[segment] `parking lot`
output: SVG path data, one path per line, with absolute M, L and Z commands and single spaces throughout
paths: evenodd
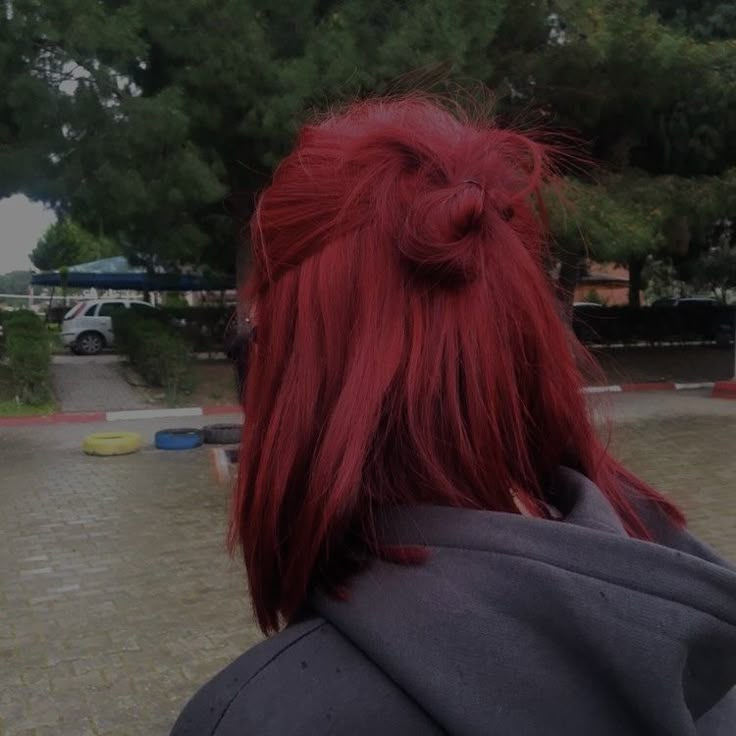
M 166 734 L 183 703 L 199 685 L 260 637 L 251 620 L 240 564 L 227 558 L 224 545 L 227 494 L 212 482 L 205 452 L 164 453 L 149 449 L 127 457 L 102 459 L 83 456 L 78 447 L 83 436 L 98 427 L 72 425 L 0 429 L 2 468 L 0 502 L 0 730 L 5 736 Z M 734 485 L 736 474 L 736 402 L 718 401 L 696 392 L 685 394 L 620 395 L 610 399 L 616 453 L 635 470 L 679 501 L 690 515 L 692 529 L 736 561 L 736 509 Z M 158 420 L 119 427 L 139 430 L 149 442 L 155 430 L 174 423 Z

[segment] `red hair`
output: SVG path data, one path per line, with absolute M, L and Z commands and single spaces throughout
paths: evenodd
M 579 348 L 560 315 L 551 283 L 544 269 L 546 234 L 538 190 L 550 175 L 547 148 L 524 135 L 475 122 L 423 98 L 365 101 L 304 129 L 259 200 L 252 222 L 254 265 L 248 294 L 254 300 L 258 340 L 248 375 L 241 471 L 233 501 L 230 542 L 242 548 L 255 612 L 263 631 L 277 630 L 297 614 L 313 585 L 337 591 L 360 561 L 381 553 L 372 527 L 376 512 L 385 506 L 427 504 L 517 512 L 510 489 L 523 496 L 524 506 L 541 512 L 555 470 L 562 464 L 574 467 L 596 482 L 615 508 L 631 536 L 647 539 L 649 533 L 629 501 L 632 491 L 656 502 L 674 522 L 683 522 L 677 509 L 625 470 L 606 452 L 592 427 L 574 354 Z

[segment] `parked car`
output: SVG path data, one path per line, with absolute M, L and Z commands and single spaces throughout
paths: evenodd
M 694 296 L 692 297 L 666 297 L 655 300 L 652 304 L 653 307 L 681 307 L 685 308 L 692 307 L 696 308 L 701 307 L 718 307 L 724 304 L 713 297 L 705 296 Z
M 596 302 L 581 301 L 573 303 L 573 328 L 576 335 L 581 342 L 588 343 L 592 343 L 597 341 L 597 331 L 594 326 L 597 324 L 596 319 L 606 311 L 604 306 Z
M 688 327 L 694 338 L 714 341 L 720 346 L 728 347 L 733 339 L 733 308 L 729 309 L 722 301 L 710 296 L 693 296 L 691 297 L 669 297 L 656 300 L 651 306 L 656 309 L 663 308 L 674 308 L 681 316 L 682 323 Z
M 590 308 L 595 309 L 602 308 L 605 306 L 597 302 L 581 301 L 583 302 L 574 302 L 572 307 L 576 310 L 580 309 L 581 310 L 589 309 Z
M 147 302 L 135 300 L 104 299 L 78 303 L 65 314 L 61 328 L 61 338 L 64 345 L 70 348 L 73 353 L 85 355 L 94 355 L 100 352 L 103 348 L 113 346 L 115 341 L 113 328 L 112 315 L 119 310 L 130 308 L 155 309 L 155 307 Z

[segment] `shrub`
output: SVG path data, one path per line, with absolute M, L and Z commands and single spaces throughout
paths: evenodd
M 5 329 L 25 328 L 41 330 L 43 327 L 43 322 L 35 313 L 28 310 L 20 310 L 16 311 L 2 312 L 2 323 Z
M 33 313 L 26 310 L 4 314 L 2 320 L 4 335 L 4 353 L 10 373 L 15 395 L 20 402 L 35 405 L 43 404 L 51 400 L 51 352 L 49 336 L 43 322 Z
M 113 323 L 117 342 L 132 364 L 144 380 L 150 385 L 164 388 L 170 401 L 175 401 L 184 393 L 191 392 L 194 386 L 194 374 L 191 368 L 191 347 L 185 339 L 162 321 L 162 317 L 154 312 L 143 312 L 130 309 L 121 311 L 113 316 Z
M 227 307 L 184 307 L 161 307 L 154 310 L 144 309 L 143 314 L 147 320 L 159 323 L 167 327 L 168 331 L 180 336 L 193 352 L 222 352 L 224 348 L 225 333 L 234 313 L 234 309 Z M 114 320 L 116 341 L 125 353 L 124 343 L 127 325 L 132 318 L 131 313 L 136 311 L 134 306 L 118 319 Z
M 207 306 L 205 307 L 164 307 L 158 310 L 165 321 L 175 327 L 177 332 L 183 336 L 188 343 L 192 345 L 194 352 L 219 352 L 223 350 L 225 332 L 234 312 L 232 307 Z
M 573 325 L 576 334 L 583 342 L 603 344 L 646 342 L 651 344 L 696 341 L 715 341 L 723 330 L 733 325 L 734 307 L 695 304 L 686 306 L 632 308 L 627 306 L 578 308 L 575 312 Z
M 597 304 L 602 306 L 606 306 L 607 302 L 600 294 L 596 289 L 591 289 L 584 295 L 584 301 L 593 304 Z

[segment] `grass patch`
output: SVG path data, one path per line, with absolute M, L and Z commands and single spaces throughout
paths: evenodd
M 125 376 L 128 383 L 139 388 L 144 386 L 152 402 L 171 407 L 192 406 L 229 405 L 237 404 L 237 393 L 234 368 L 229 361 L 215 360 L 198 360 L 193 362 L 191 368 L 194 378 L 194 387 L 192 391 L 181 395 L 172 400 L 162 391 L 152 388 L 139 378 L 131 368 L 126 366 L 124 370 Z
M 161 321 L 161 317 L 148 314 L 132 309 L 121 309 L 112 317 L 117 340 L 135 370 L 151 387 L 163 389 L 167 402 L 173 405 L 186 401 L 186 397 L 192 394 L 195 387 L 196 377 L 192 369 L 192 350 L 190 344 L 169 326 Z
M 14 394 L 12 378 L 12 372 L 8 366 L 0 364 L 0 417 L 9 417 L 32 416 L 44 415 L 54 413 L 56 409 L 55 404 L 50 401 L 35 405 L 16 402 Z
M 198 361 L 194 368 L 197 377 L 195 390 L 190 398 L 192 405 L 199 406 L 230 404 L 238 403 L 234 368 L 230 361 Z
M 56 411 L 56 406 L 52 403 L 37 405 L 19 404 L 12 400 L 0 400 L 0 417 L 40 416 L 52 414 Z

